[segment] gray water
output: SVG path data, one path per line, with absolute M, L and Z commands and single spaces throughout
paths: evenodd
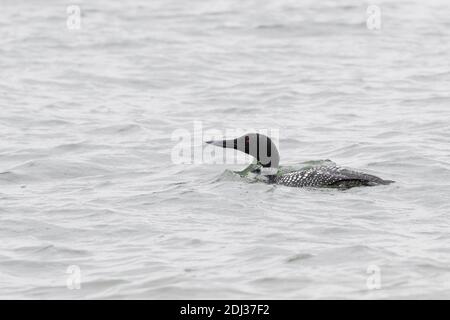
M 446 1 L 293 1 L 286 0 L 160 1 L 35 1 L 1 0 L 0 17 L 0 238 L 0 298 L 103 298 L 159 299 L 164 298 L 271 298 L 275 299 L 324 298 L 450 298 L 450 58 L 450 3 Z M 343 190 L 300 189 L 249 182 L 231 172 L 245 168 L 246 164 L 180 164 L 173 161 L 172 151 L 178 142 L 171 137 L 177 129 L 191 133 L 195 149 L 206 137 L 193 132 L 195 123 L 201 123 L 203 130 L 250 129 L 278 129 L 281 165 L 296 165 L 305 161 L 330 159 L 336 163 L 396 181 L 393 185 Z M 66 7 L 75 3 L 81 7 L 81 29 L 68 29 Z M 373 30 L 366 25 L 369 4 L 381 7 L 381 30 Z

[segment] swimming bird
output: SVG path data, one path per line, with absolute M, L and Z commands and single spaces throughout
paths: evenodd
M 333 165 L 319 165 L 292 172 L 283 173 L 279 168 L 279 162 L 280 158 L 278 150 L 270 138 L 262 134 L 256 133 L 249 133 L 235 139 L 227 140 L 208 141 L 205 143 L 224 148 L 231 148 L 245 153 L 254 157 L 261 168 L 252 171 L 264 176 L 267 183 L 292 187 L 309 187 L 348 188 L 360 186 L 365 186 L 386 185 L 394 182 L 390 180 L 384 180 L 376 176 Z

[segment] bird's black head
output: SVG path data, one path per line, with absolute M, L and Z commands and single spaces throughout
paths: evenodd
M 207 141 L 206 143 L 225 148 L 229 148 L 241 151 L 254 157 L 263 167 L 268 168 L 278 168 L 279 160 L 279 156 L 278 151 L 276 147 L 270 138 L 262 134 L 256 133 L 249 133 L 235 139 L 227 140 Z

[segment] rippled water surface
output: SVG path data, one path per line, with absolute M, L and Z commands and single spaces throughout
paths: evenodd
M 81 30 L 68 30 L 66 25 L 68 1 L 1 1 L 0 17 L 0 237 L 0 298 L 287 298 L 450 298 L 450 3 L 446 1 L 376 1 L 381 9 L 382 30 L 368 30 L 366 10 L 371 2 L 357 1 L 230 0 L 216 1 L 76 1 L 81 8 Z M 224 134 L 226 129 L 278 129 L 281 165 L 296 165 L 305 161 L 326 159 L 397 182 L 391 185 L 342 191 L 292 188 L 251 183 L 230 172 L 244 168 L 246 164 L 176 164 L 171 153 L 178 142 L 171 135 L 182 129 L 190 133 L 194 147 L 201 150 L 204 138 L 194 126 Z M 81 289 L 71 289 L 76 271 L 81 271 Z M 371 290 L 374 279 L 379 276 L 381 289 Z

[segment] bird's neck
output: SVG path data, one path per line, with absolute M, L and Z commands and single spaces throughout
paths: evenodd
M 261 166 L 261 174 L 268 176 L 272 175 L 276 175 L 278 173 L 279 161 L 279 157 L 278 152 L 276 149 L 274 154 L 273 150 L 270 158 L 266 159 L 267 160 L 263 162 L 259 160 L 258 161 L 258 162 Z
M 280 159 L 278 151 L 276 147 L 272 145 L 272 149 L 266 153 L 261 155 L 259 154 L 258 153 L 257 162 L 260 163 L 263 168 L 269 171 L 270 170 L 277 172 L 278 171 L 279 163 L 279 159 Z
M 250 153 L 252 155 L 256 158 L 257 162 L 262 166 L 261 173 L 267 176 L 272 175 L 276 175 L 278 171 L 279 162 L 280 156 L 279 158 L 279 153 L 277 148 L 270 138 L 263 136 L 257 135 L 256 144 L 256 150 L 253 149 Z

